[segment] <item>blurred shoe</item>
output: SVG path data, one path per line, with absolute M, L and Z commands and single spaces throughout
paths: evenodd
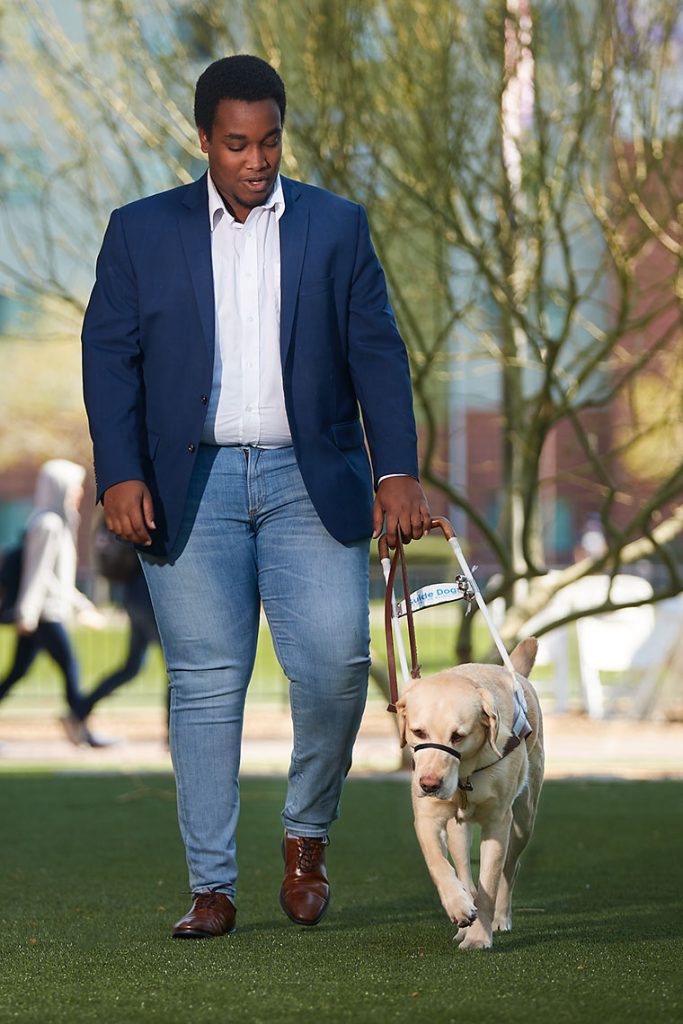
M 121 739 L 110 737 L 105 737 L 92 733 L 90 729 L 84 723 L 85 735 L 85 741 L 87 745 L 93 748 L 104 748 L 116 745 L 120 743 Z
M 76 716 L 73 712 L 69 712 L 67 715 L 63 716 L 60 720 L 67 737 L 73 745 L 80 746 L 88 743 L 88 731 L 83 721 Z
M 85 721 L 77 717 L 73 712 L 69 712 L 68 714 L 60 719 L 67 736 L 72 743 L 77 746 L 89 746 L 97 749 L 112 746 L 120 742 L 118 739 L 99 736 L 93 733 L 88 727 Z

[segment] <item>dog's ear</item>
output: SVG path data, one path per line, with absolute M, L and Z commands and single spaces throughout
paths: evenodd
M 535 661 L 538 649 L 538 640 L 534 637 L 530 637 L 521 641 L 515 648 L 510 656 L 512 664 L 516 671 L 526 678 L 528 678 Z
M 482 687 L 478 687 L 478 693 L 481 699 L 482 713 L 482 722 L 487 730 L 487 735 L 488 741 L 493 751 L 498 757 L 503 757 L 496 744 L 499 728 L 499 718 L 494 698 L 490 691 Z
M 406 745 L 407 713 L 407 696 L 416 684 L 420 682 L 419 678 L 410 681 L 404 688 L 401 696 L 396 703 L 397 717 L 399 732 L 399 739 L 401 748 Z
M 406 744 L 406 729 L 407 725 L 406 706 L 406 699 L 404 695 L 396 702 L 397 719 L 399 734 L 400 747 L 403 748 Z

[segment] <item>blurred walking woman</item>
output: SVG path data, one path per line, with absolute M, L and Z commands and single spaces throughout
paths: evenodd
M 75 586 L 77 562 L 76 542 L 85 471 L 81 466 L 66 460 L 53 459 L 42 466 L 37 477 L 33 512 L 28 522 L 23 546 L 21 578 L 14 616 L 17 633 L 16 650 L 12 666 L 0 685 L 0 701 L 28 671 L 38 653 L 43 649 L 58 666 L 64 679 L 66 699 L 72 714 L 79 709 L 81 699 L 78 664 L 65 625 L 73 612 L 77 611 L 82 621 L 96 627 L 102 624 L 102 617 L 92 604 Z M 71 727 L 71 715 L 62 721 L 72 742 L 91 742 L 86 731 L 76 733 Z

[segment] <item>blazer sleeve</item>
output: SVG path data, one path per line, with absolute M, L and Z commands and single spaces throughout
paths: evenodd
M 108 487 L 125 480 L 143 480 L 144 424 L 142 366 L 137 282 L 126 240 L 120 211 L 113 211 L 97 262 L 95 285 L 85 314 L 82 335 L 83 379 L 84 397 L 94 449 L 95 471 L 98 502 Z
M 389 302 L 384 274 L 371 241 L 367 215 L 359 205 L 355 262 L 351 285 L 348 328 L 348 359 L 355 391 L 359 401 L 372 462 L 375 487 L 381 477 L 389 475 L 409 475 L 418 478 L 417 442 L 408 357 Z

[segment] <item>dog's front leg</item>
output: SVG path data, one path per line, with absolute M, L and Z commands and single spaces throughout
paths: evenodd
M 497 891 L 506 854 L 512 817 L 512 813 L 510 809 L 501 817 L 482 823 L 482 834 L 480 848 L 480 863 L 479 882 L 476 899 L 478 914 L 477 920 L 465 933 L 459 946 L 462 950 L 477 949 L 486 949 L 492 947 L 492 925 Z
M 461 928 L 466 928 L 476 919 L 477 910 L 472 896 L 458 878 L 446 855 L 446 836 L 447 822 L 453 810 L 449 803 L 431 798 L 414 799 L 415 821 L 415 829 L 429 872 L 436 887 L 442 904 L 450 920 Z
M 448 820 L 447 825 L 448 848 L 455 867 L 458 878 L 474 898 L 476 894 L 476 887 L 472 877 L 470 855 L 472 836 L 472 825 L 466 822 L 458 822 L 457 818 L 453 817 Z

